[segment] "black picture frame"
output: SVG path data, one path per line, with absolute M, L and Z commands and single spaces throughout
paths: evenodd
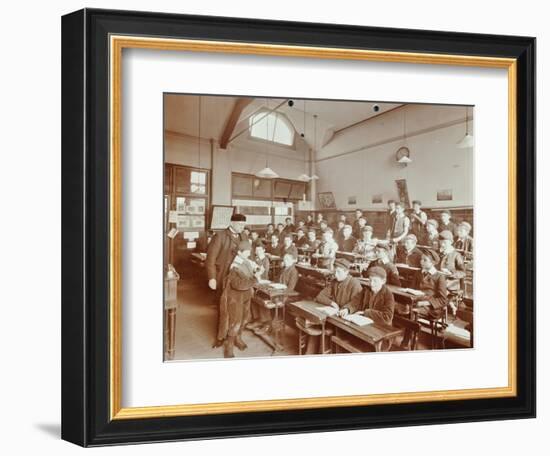
M 62 438 L 83 447 L 129 443 L 357 429 L 535 417 L 535 276 L 535 38 L 506 36 L 247 19 L 123 11 L 84 9 L 62 17 Z M 517 393 L 515 397 L 320 408 L 293 410 L 114 420 L 110 420 L 109 286 L 110 282 L 109 259 L 109 38 L 111 34 L 327 47 L 512 58 L 517 60 L 517 352 Z

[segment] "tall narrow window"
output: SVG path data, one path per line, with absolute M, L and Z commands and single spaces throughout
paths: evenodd
M 206 173 L 202 172 L 195 171 L 191 171 L 191 193 L 204 194 L 206 193 Z

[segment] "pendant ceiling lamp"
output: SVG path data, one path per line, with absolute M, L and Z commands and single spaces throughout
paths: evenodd
M 266 158 L 266 166 L 255 174 L 256 177 L 268 179 L 274 179 L 279 177 L 279 175 L 269 167 L 268 160 L 269 154 L 267 150 L 267 142 L 266 144 L 266 152 L 265 150 Z M 265 117 L 266 125 L 266 141 L 269 134 L 269 115 Z M 268 102 L 266 99 L 266 103 L 268 106 Z
M 306 173 L 302 173 L 298 178 L 300 180 L 306 182 L 310 182 L 310 181 L 319 179 L 319 177 L 318 176 L 314 174 L 311 176 Z M 302 136 L 303 136 L 305 141 L 306 127 L 306 102 L 304 99 L 304 121 L 303 132 Z M 317 119 L 317 115 L 314 115 L 314 152 L 316 148 L 316 141 Z M 307 171 L 307 161 L 304 162 Z M 307 145 L 307 140 L 306 143 Z
M 473 147 L 474 143 L 474 137 L 469 132 L 468 111 L 468 107 L 466 107 L 466 115 L 465 119 L 466 127 L 466 131 L 464 136 L 457 144 L 458 148 L 468 148 Z

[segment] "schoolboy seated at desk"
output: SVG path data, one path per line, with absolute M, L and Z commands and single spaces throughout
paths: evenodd
M 271 329 L 272 315 L 270 309 L 266 308 L 261 302 L 253 301 L 252 311 L 253 320 L 245 327 L 254 331 L 257 335 L 266 333 Z M 277 281 L 279 283 L 286 285 L 286 291 L 294 291 L 299 278 L 299 274 L 295 266 L 297 259 L 297 257 L 291 254 L 285 254 L 283 258 L 283 269 Z M 285 298 L 281 296 L 282 297 L 274 297 L 273 301 L 276 306 Z
M 339 244 L 339 250 L 343 252 L 352 252 L 356 246 L 357 240 L 352 234 L 353 229 L 351 225 L 345 225 L 342 231 L 343 237 Z
M 279 239 L 279 235 L 275 233 L 271 235 L 271 243 L 267 245 L 266 252 L 270 255 L 277 256 L 281 256 L 282 250 L 282 246 Z
M 266 243 L 269 243 L 271 240 L 272 235 L 275 233 L 274 225 L 270 223 L 270 224 L 267 225 L 267 229 L 264 236 L 264 239 Z
M 298 223 L 297 227 L 296 225 L 296 230 L 301 229 L 302 229 L 304 233 L 307 231 L 307 227 L 304 220 L 299 220 Z
M 445 276 L 437 270 L 435 265 L 440 262 L 440 256 L 433 250 L 429 249 L 424 251 L 421 258 L 421 270 L 417 272 L 414 288 L 423 292 L 424 296 L 416 304 L 416 312 L 421 316 L 433 319 L 439 319 L 443 314 L 444 310 L 448 303 L 448 295 Z M 401 347 L 406 350 L 409 350 L 410 337 L 410 333 L 407 332 L 402 342 Z
M 297 258 L 298 254 L 298 252 L 297 248 L 294 244 L 293 242 L 293 238 L 292 234 L 288 233 L 284 235 L 283 241 L 283 245 L 281 251 L 281 256 L 283 256 L 287 254 L 290 254 Z
M 404 244 L 397 247 L 397 251 L 396 258 L 396 264 L 404 264 L 411 267 L 418 268 L 420 267 L 420 263 L 422 252 L 416 247 L 417 241 L 416 235 L 412 234 L 408 234 L 404 239 Z
M 393 319 L 395 304 L 393 294 L 386 284 L 387 277 L 386 272 L 382 267 L 376 266 L 370 268 L 367 272 L 369 280 L 369 285 L 364 290 L 362 294 L 357 295 L 347 304 L 341 307 L 338 315 L 341 317 L 358 312 L 371 319 L 376 323 L 391 325 Z
M 373 252 L 379 240 L 373 237 L 373 228 L 370 226 L 365 226 L 362 231 L 362 235 L 361 239 L 357 240 L 357 242 L 352 252 L 362 255 L 367 255 Z
M 278 223 L 277 226 L 275 233 L 276 234 L 279 236 L 279 240 L 281 244 L 283 243 L 283 239 L 285 234 L 285 227 L 282 223 Z
M 309 249 L 316 250 L 318 249 L 321 242 L 317 237 L 317 233 L 316 233 L 315 229 L 310 229 L 307 234 L 307 240 L 304 245 L 303 247 Z
M 309 228 L 314 227 L 315 223 L 312 215 L 310 214 L 308 214 L 306 218 L 306 220 L 305 224 L 307 228 Z
M 315 297 L 315 301 L 322 305 L 330 306 L 337 310 L 349 304 L 356 296 L 360 296 L 362 292 L 362 287 L 359 280 L 349 274 L 350 262 L 345 259 L 337 259 L 334 264 L 335 268 L 334 274 L 335 279 L 328 285 Z M 308 335 L 306 353 L 310 354 L 319 352 L 319 336 Z M 320 326 L 300 317 L 297 317 L 296 322 L 299 327 L 312 328 L 316 328 Z
M 439 318 L 448 303 L 448 294 L 445 276 L 441 272 L 437 271 L 436 266 L 440 260 L 439 254 L 432 250 L 427 250 L 422 254 L 421 263 L 421 269 L 417 274 L 414 288 L 418 290 L 423 291 L 425 295 L 423 299 L 417 302 L 417 306 L 422 308 L 421 313 L 434 317 Z
M 327 223 L 323 218 L 323 217 L 322 213 L 317 213 L 316 220 L 314 226 L 316 229 L 320 229 L 323 222 L 326 224 Z
M 284 232 L 289 234 L 294 233 L 295 229 L 295 225 L 292 223 L 292 219 L 290 217 L 286 217 L 288 218 L 285 218 L 285 224 L 283 230 Z
M 343 230 L 345 226 L 346 225 L 344 221 L 340 220 L 337 223 L 335 230 L 335 237 L 336 242 L 340 245 L 344 237 Z
M 439 266 L 440 271 L 445 274 L 448 278 L 455 279 L 463 279 L 465 276 L 465 268 L 462 255 L 453 247 L 453 234 L 449 231 L 444 231 L 440 233 L 440 244 L 441 260 Z
M 296 238 L 294 242 L 297 248 L 304 247 L 307 243 L 307 237 L 306 237 L 304 228 L 299 227 L 297 230 L 296 234 Z
M 426 223 L 426 233 L 424 239 L 420 241 L 421 244 L 426 246 L 436 251 L 439 251 L 439 230 L 438 232 L 439 223 L 434 219 L 429 219 Z
M 254 260 L 257 265 L 263 270 L 261 274 L 260 279 L 267 280 L 269 276 L 270 262 L 266 255 L 265 245 L 261 242 L 255 246 L 254 251 Z
M 316 296 L 315 301 L 321 304 L 334 307 L 337 310 L 349 304 L 356 295 L 361 294 L 362 288 L 359 280 L 349 274 L 349 270 L 351 265 L 348 260 L 339 258 L 334 263 L 334 275 L 335 279 L 328 285 Z
M 317 253 L 312 254 L 312 258 L 317 258 L 317 266 L 321 268 L 332 269 L 336 257 L 336 253 L 338 250 L 338 244 L 334 241 L 333 237 L 333 233 L 332 229 L 328 228 L 322 233 L 323 239 L 316 252 Z
M 454 237 L 456 230 L 456 225 L 451 220 L 451 215 L 450 211 L 446 210 L 445 210 L 443 211 L 442 211 L 440 216 L 441 222 L 439 226 L 439 230 L 440 232 L 445 231 L 450 231 L 453 235 Z
M 358 239 L 360 238 L 362 234 L 362 230 L 367 226 L 367 219 L 363 216 L 359 216 L 361 217 L 357 218 L 353 226 L 353 230 L 352 233 L 355 238 Z
M 455 248 L 465 254 L 471 254 L 473 251 L 473 238 L 470 236 L 471 226 L 468 222 L 464 221 L 457 226 L 457 239 L 455 243 Z
M 389 246 L 381 244 L 382 245 L 377 245 L 375 249 L 376 259 L 370 263 L 369 267 L 366 272 L 368 278 L 369 269 L 376 267 L 380 267 L 384 269 L 386 273 L 386 283 L 390 285 L 401 286 L 401 281 L 399 276 L 399 272 L 396 266 L 391 261 L 390 257 Z
M 252 260 L 255 260 L 256 251 L 256 247 L 261 244 L 263 245 L 262 241 L 259 237 L 259 235 L 257 231 L 251 231 L 250 234 L 249 239 L 251 243 L 252 248 L 251 257 Z
M 329 223 L 325 220 L 321 220 L 319 224 L 319 233 L 322 237 L 322 233 L 328 229 L 329 229 L 328 224 Z

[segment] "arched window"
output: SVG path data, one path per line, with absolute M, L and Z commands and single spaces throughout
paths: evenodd
M 252 115 L 249 120 L 250 133 L 251 137 L 269 141 L 287 146 L 292 146 L 294 143 L 294 128 L 286 116 L 276 112 L 271 112 L 264 110 Z

